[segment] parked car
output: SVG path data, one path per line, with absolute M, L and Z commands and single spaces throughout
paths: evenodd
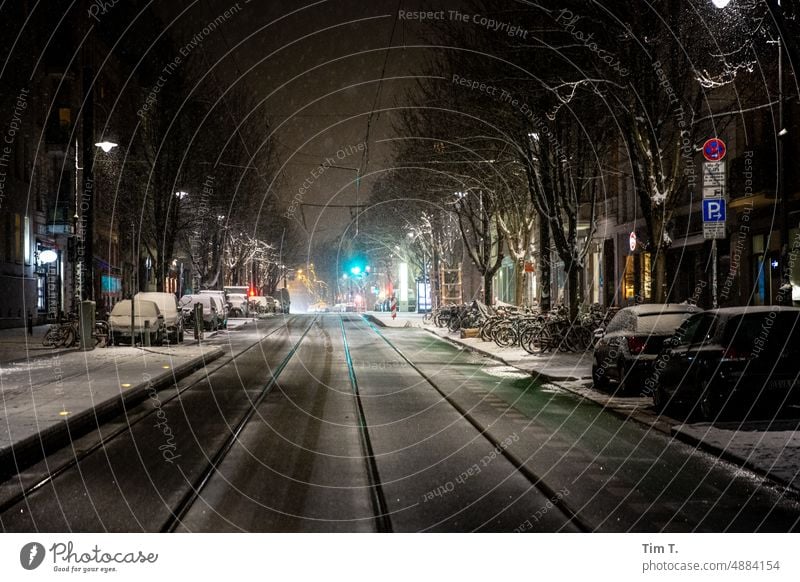
M 593 354 L 592 375 L 594 385 L 599 388 L 608 387 L 610 380 L 617 380 L 619 392 L 625 392 L 638 386 L 651 369 L 654 361 L 662 349 L 664 340 L 672 335 L 688 317 L 703 310 L 691 304 L 644 304 L 621 309 L 609 323 L 604 332 L 600 334 Z
M 181 310 L 179 310 L 176 296 L 172 293 L 158 292 L 140 292 L 135 295 L 133 299 L 149 300 L 157 304 L 165 322 L 167 334 L 167 338 L 170 343 L 176 343 L 184 341 L 183 319 Z
M 253 296 L 249 298 L 249 308 L 251 313 L 254 314 L 263 315 L 275 312 L 275 305 L 274 301 L 271 297 L 263 296 Z
M 666 344 L 658 362 L 659 376 L 653 396 L 655 407 L 660 410 L 679 404 L 687 405 L 691 412 L 708 421 L 766 406 L 771 408 L 800 403 L 800 308 L 768 306 L 764 307 L 735 307 L 712 310 L 690 317 Z
M 153 301 L 136 298 L 133 307 L 135 308 L 133 316 L 134 338 L 131 337 L 131 311 L 132 301 L 128 299 L 117 302 L 111 312 L 108 319 L 110 336 L 113 344 L 117 345 L 126 340 L 131 344 L 135 343 L 137 336 L 140 340 L 144 337 L 145 330 L 149 328 L 150 340 L 151 345 L 162 345 L 166 329 L 165 320 L 159 309 L 158 305 Z
M 220 297 L 212 294 L 189 294 L 183 296 L 179 302 L 179 306 L 182 311 L 184 320 L 189 322 L 193 325 L 194 304 L 200 303 L 203 307 L 203 315 L 204 329 L 208 331 L 224 328 L 227 324 L 225 316 L 225 309 Z
M 222 313 L 222 328 L 227 330 L 227 325 L 229 313 L 227 294 L 222 290 L 202 290 L 198 293 L 201 295 L 212 295 L 218 297 L 218 304 L 217 306 L 218 312 Z
M 248 317 L 249 313 L 247 294 L 233 293 L 228 293 L 228 310 L 229 316 L 239 318 L 244 317 Z
M 271 313 L 278 313 L 280 310 L 280 302 L 275 298 L 271 296 L 267 296 L 267 302 L 271 305 L 270 310 Z
M 327 303 L 323 302 L 318 302 L 309 306 L 307 310 L 308 313 L 326 313 L 330 312 L 330 308 Z

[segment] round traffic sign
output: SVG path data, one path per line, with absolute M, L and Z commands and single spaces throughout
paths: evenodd
M 726 153 L 726 145 L 720 138 L 711 138 L 706 141 L 703 146 L 703 154 L 706 160 L 711 161 L 709 162 L 719 161 L 723 159 Z

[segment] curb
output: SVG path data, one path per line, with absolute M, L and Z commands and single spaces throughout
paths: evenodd
M 129 407 L 146 399 L 151 388 L 158 391 L 171 386 L 211 362 L 221 357 L 225 352 L 219 347 L 206 354 L 199 356 L 175 368 L 153 377 L 149 383 L 144 382 L 130 388 L 125 393 L 108 399 L 82 411 L 59 423 L 48 427 L 15 443 L 0 450 L 0 482 L 4 481 L 78 438 L 96 429 L 106 421 L 122 413 Z
M 387 327 L 385 323 L 378 318 L 373 315 L 368 313 L 365 313 L 361 316 L 366 319 L 375 325 L 376 325 L 382 328 L 386 328 Z
M 545 382 L 572 381 L 578 381 L 590 378 L 571 376 L 556 376 L 537 371 L 523 369 L 508 362 L 501 357 L 488 351 L 483 350 L 474 346 L 464 344 L 446 336 L 442 336 L 427 328 L 422 328 L 427 332 L 436 337 L 456 347 L 491 358 L 508 366 L 516 368 L 519 370 Z
M 740 458 L 732 454 L 725 449 L 711 444 L 705 443 L 701 440 L 678 430 L 677 427 L 671 427 L 670 434 L 677 440 L 695 447 L 737 466 L 745 468 L 779 485 L 792 492 L 796 495 L 800 495 L 800 488 L 789 483 L 777 476 L 772 475 L 764 469 L 754 465 L 749 461 Z

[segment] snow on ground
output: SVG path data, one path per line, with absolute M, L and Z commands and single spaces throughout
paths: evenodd
M 707 423 L 687 424 L 675 426 L 673 430 L 716 449 L 725 454 L 740 459 L 743 464 L 762 473 L 766 473 L 796 490 L 800 490 L 800 421 L 794 420 L 772 422 L 771 425 L 765 422 L 719 423 L 715 425 Z

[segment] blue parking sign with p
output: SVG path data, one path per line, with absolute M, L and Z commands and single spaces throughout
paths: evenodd
M 726 219 L 726 208 L 725 199 L 721 198 L 702 199 L 703 207 L 703 222 L 724 222 Z

